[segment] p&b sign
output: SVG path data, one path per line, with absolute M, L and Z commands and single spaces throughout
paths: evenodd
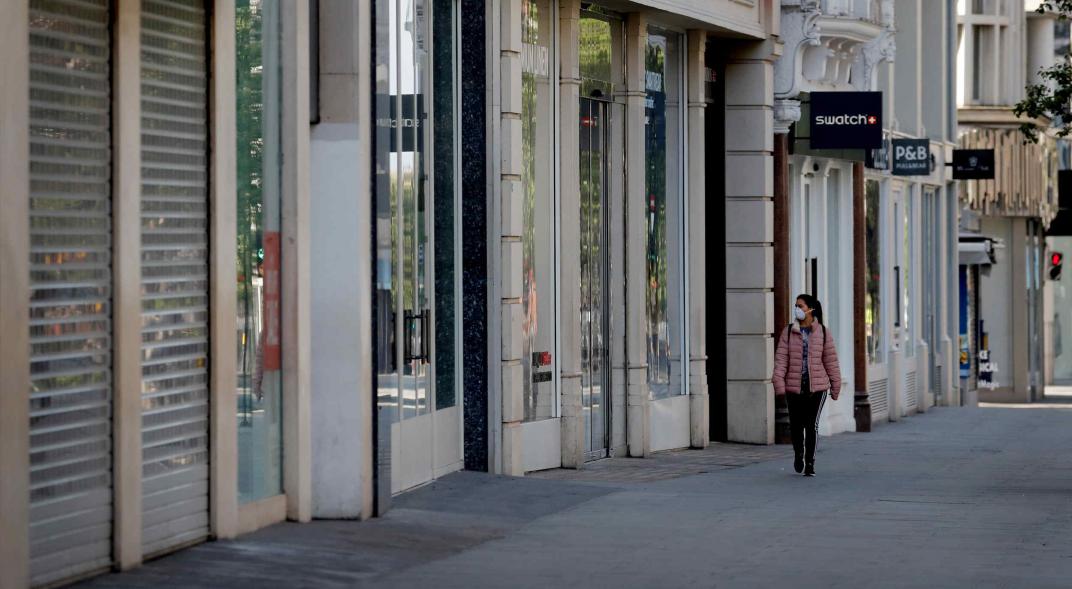
M 892 139 L 892 175 L 905 176 L 929 175 L 931 171 L 931 164 L 930 141 L 926 139 Z

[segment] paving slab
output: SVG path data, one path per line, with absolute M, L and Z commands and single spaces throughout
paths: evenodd
M 121 587 L 427 587 L 431 588 L 516 587 L 981 587 L 1072 588 L 1072 403 L 1058 397 L 1039 404 L 932 410 L 862 434 L 849 433 L 821 439 L 815 479 L 794 474 L 786 447 L 728 446 L 643 459 L 612 459 L 579 471 L 554 471 L 518 479 L 463 471 L 398 498 L 388 516 L 365 522 L 330 521 L 273 526 L 233 541 L 210 542 L 146 564 L 135 571 L 99 577 L 79 585 L 88 588 Z

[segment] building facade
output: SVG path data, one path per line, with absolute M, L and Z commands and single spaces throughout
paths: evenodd
M 810 293 L 824 302 L 826 321 L 839 346 L 847 395 L 829 404 L 820 430 L 824 433 L 869 429 L 872 423 L 894 420 L 937 404 L 959 404 L 952 370 L 955 291 L 951 290 L 955 261 L 957 211 L 955 185 L 947 168 L 954 142 L 956 113 L 952 95 L 953 2 L 847 2 L 831 1 L 783 2 L 782 25 L 786 51 L 776 65 L 775 114 L 780 149 L 776 151 L 778 187 L 776 206 L 776 309 L 784 327 L 796 293 Z M 812 92 L 881 91 L 882 149 L 812 149 L 809 122 Z M 907 176 L 893 170 L 896 143 L 906 139 L 924 139 L 931 163 Z M 780 406 L 779 425 L 787 427 L 787 417 Z
M 1044 383 L 1043 292 L 1044 280 L 1044 231 L 1058 211 L 1057 170 L 1057 145 L 1052 135 L 1047 132 L 1049 121 L 1033 121 L 1041 131 L 1038 143 L 1025 142 L 1011 106 L 1023 98 L 1025 83 L 1036 82 L 1038 69 L 1054 63 L 1054 16 L 1037 15 L 1031 2 L 975 2 L 958 4 L 957 92 L 959 145 L 971 148 L 994 148 L 996 164 L 994 180 L 974 180 L 961 183 L 960 328 L 960 379 L 971 403 L 975 400 L 1029 402 L 1041 398 Z
M 779 3 L 740 1 L 544 2 L 540 0 L 402 0 L 391 2 L 245 0 L 209 2 L 29 0 L 9 3 L 3 37 L 5 85 L 0 94 L 3 175 L 0 322 L 7 333 L 0 350 L 1 585 L 42 587 L 120 568 L 209 539 L 227 539 L 285 519 L 368 518 L 390 509 L 391 496 L 462 468 L 515 475 L 612 456 L 707 445 L 715 428 L 723 438 L 769 443 L 772 431 L 773 67 L 779 52 Z M 721 403 L 709 403 L 712 381 Z

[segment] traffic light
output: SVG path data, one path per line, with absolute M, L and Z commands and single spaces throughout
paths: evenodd
M 1059 252 L 1052 252 L 1050 259 L 1051 264 L 1050 265 L 1049 275 L 1051 280 L 1059 280 L 1061 276 L 1063 258 L 1063 254 Z

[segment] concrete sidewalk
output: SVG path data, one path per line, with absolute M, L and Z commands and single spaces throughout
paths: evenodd
M 521 479 L 462 472 L 397 499 L 389 516 L 366 522 L 316 522 L 306 525 L 280 524 L 234 541 L 208 543 L 148 564 L 133 572 L 97 577 L 81 587 L 466 587 L 1072 587 L 1072 404 L 1051 401 L 1040 405 L 936 410 L 864 433 L 821 438 L 816 479 L 793 474 L 786 449 L 733 446 L 742 460 L 715 469 L 727 447 L 649 460 L 660 477 L 613 476 L 613 462 L 590 469 L 590 474 L 557 472 Z M 639 461 L 627 461 L 618 470 L 635 474 Z

